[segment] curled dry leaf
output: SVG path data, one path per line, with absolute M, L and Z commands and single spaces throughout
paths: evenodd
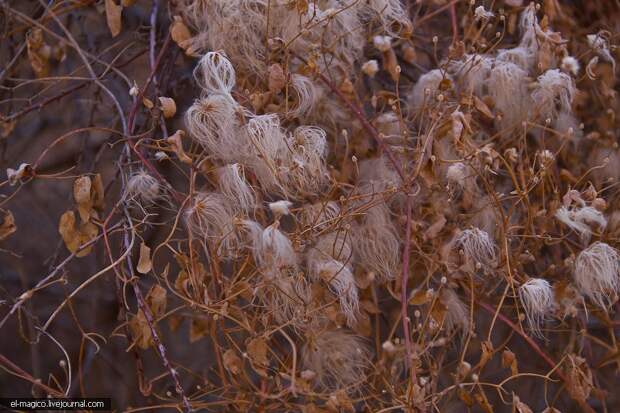
M 189 335 L 189 340 L 191 344 L 209 335 L 209 323 L 207 318 L 199 317 L 194 317 L 191 321 Z
M 191 164 L 192 162 L 191 158 L 184 151 L 182 142 L 182 138 L 185 134 L 185 132 L 181 130 L 177 130 L 174 134 L 167 138 L 167 142 L 172 146 L 172 151 L 176 153 L 180 161 L 187 164 Z
M 38 28 L 34 28 L 28 35 L 26 41 L 28 57 L 32 68 L 36 76 L 40 78 L 45 77 L 49 74 L 49 46 L 45 44 L 42 29 Z
M 177 109 L 175 101 L 171 98 L 167 97 L 159 97 L 158 99 L 160 103 L 162 111 L 163 114 L 165 118 L 172 118 L 176 113 Z
M 15 222 L 13 214 L 9 211 L 5 211 L 3 219 L 2 224 L 0 224 L 0 241 L 5 239 L 15 232 L 16 232 L 17 228 Z
M 96 237 L 98 233 L 98 227 L 89 221 L 78 225 L 74 211 L 67 211 L 60 217 L 59 227 L 59 231 L 67 248 L 70 252 L 75 253 L 77 257 L 83 257 L 89 254 L 92 249 L 92 245 L 80 250 L 81 247 Z
M 74 199 L 77 204 L 80 217 L 83 222 L 88 222 L 90 219 L 90 212 L 92 209 L 93 204 L 91 196 L 92 182 L 89 176 L 82 176 L 84 177 L 77 178 L 74 183 L 73 190 Z
M 105 0 L 105 8 L 107 24 L 110 31 L 112 35 L 112 37 L 116 37 L 121 32 L 122 26 L 121 18 L 122 10 L 122 5 L 117 5 L 114 0 Z
M 517 395 L 513 393 L 513 406 L 516 412 L 519 413 L 533 413 L 533 412 L 530 407 L 521 401 Z
M 566 362 L 566 368 L 569 381 L 567 384 L 567 388 L 569 392 L 575 400 L 580 400 L 584 401 L 588 399 L 594 387 L 592 371 L 590 369 L 585 359 L 579 356 L 572 354 L 568 354 Z
M 268 88 L 272 93 L 276 93 L 280 91 L 285 87 L 286 83 L 286 76 L 282 67 L 282 66 L 276 63 L 270 66 L 268 72 Z
M 141 243 L 140 247 L 140 251 L 139 260 L 137 267 L 137 271 L 142 274 L 146 274 L 151 271 L 152 267 L 152 263 L 150 255 L 151 255 L 151 250 L 145 243 Z
M 15 185 L 24 178 L 33 176 L 33 170 L 29 163 L 22 163 L 17 170 L 11 168 L 7 168 L 7 177 L 10 185 L 13 186 Z
M 148 349 L 153 344 L 151 327 L 150 327 L 143 311 L 139 310 L 137 315 L 131 318 L 129 325 L 130 330 L 131 330 L 135 345 L 144 350 Z M 146 303 L 150 310 L 152 317 L 155 322 L 165 314 L 167 298 L 167 291 L 158 284 L 154 284 L 149 291 L 145 299 Z
M 515 354 L 511 351 L 507 349 L 503 351 L 502 356 L 502 367 L 506 368 L 510 368 L 511 370 L 512 375 L 517 375 L 518 373 L 517 360 Z
M 242 365 L 242 361 L 237 355 L 233 349 L 228 349 L 223 355 L 223 360 L 225 368 L 230 371 L 234 375 L 238 375 L 241 371 Z
M 265 339 L 261 337 L 257 337 L 248 341 L 246 348 L 247 348 L 247 353 L 251 361 L 256 372 L 262 376 L 266 377 L 267 375 L 266 368 L 269 362 L 267 355 L 268 350 L 267 343 Z
M 167 290 L 158 284 L 154 284 L 149 291 L 147 295 L 145 300 L 151 311 L 154 320 L 156 321 L 164 315 L 166 310 L 167 296 Z
M 136 316 L 132 317 L 129 323 L 129 328 L 131 332 L 135 345 L 144 350 L 148 349 L 152 342 L 152 333 L 148 324 L 145 317 L 144 313 L 140 310 Z
M 190 32 L 186 25 L 183 22 L 181 16 L 174 16 L 172 24 L 170 29 L 171 33 L 172 40 L 182 49 L 187 53 L 189 44 L 188 40 L 189 41 L 192 37 Z
M 79 214 L 82 222 L 87 222 L 91 220 L 91 218 L 97 218 L 97 213 L 95 209 L 101 210 L 104 205 L 104 189 L 102 179 L 100 174 L 96 174 L 92 180 L 90 176 L 83 176 L 76 179 L 73 186 L 73 193 L 74 199 L 77 205 Z

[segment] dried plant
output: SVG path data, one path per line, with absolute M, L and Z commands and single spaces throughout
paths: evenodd
M 111 397 L 121 411 L 405 412 L 617 411 L 619 404 L 613 392 L 617 370 L 620 281 L 620 148 L 620 103 L 616 69 L 620 8 L 615 2 L 405 0 L 130 0 L 17 2 L 0 0 L 0 20 L 4 24 L 0 44 L 0 139 L 6 178 L 0 185 L 0 332 L 12 332 L 0 344 L 0 397 Z

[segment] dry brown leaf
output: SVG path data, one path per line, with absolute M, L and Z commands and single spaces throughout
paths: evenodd
M 154 284 L 149 291 L 146 297 L 146 303 L 150 309 L 154 319 L 156 320 L 161 317 L 165 314 L 167 299 L 167 291 L 162 287 L 158 284 Z
M 26 41 L 28 57 L 32 68 L 37 77 L 46 77 L 49 73 L 49 53 L 46 53 L 46 49 L 50 48 L 44 43 L 43 32 L 41 28 L 34 28 L 28 35 Z
M 519 413 L 533 413 L 533 412 L 529 406 L 528 406 L 524 403 L 520 401 L 519 397 L 515 394 L 513 392 L 513 408 L 514 406 L 516 412 Z
M 262 376 L 266 377 L 267 373 L 265 368 L 267 367 L 269 362 L 267 357 L 268 351 L 267 341 L 262 337 L 258 337 L 253 339 L 249 340 L 246 346 L 247 353 L 249 357 L 253 364 L 255 371 Z
M 73 190 L 74 199 L 77 204 L 80 217 L 82 222 L 88 222 L 90 221 L 92 206 L 93 208 L 93 201 L 91 196 L 92 184 L 91 178 L 87 176 L 83 176 L 78 178 L 74 181 Z
M 170 31 L 171 31 L 171 38 L 181 49 L 186 50 L 188 47 L 188 40 L 190 40 L 192 36 L 189 30 L 182 20 L 181 16 L 174 16 Z
M 122 10 L 122 5 L 117 5 L 114 0 L 105 0 L 105 7 L 107 24 L 110 31 L 112 35 L 112 37 L 116 37 L 121 32 L 122 26 L 121 18 Z
M 134 3 L 135 5 L 136 0 L 121 0 L 121 5 L 124 7 L 128 7 L 133 5 Z
M 486 117 L 490 119 L 494 119 L 494 116 L 487 104 L 476 96 L 473 97 L 474 101 L 474 107 L 481 113 Z
M 481 392 L 474 395 L 475 399 L 479 406 L 487 413 L 493 413 L 494 411 L 493 407 L 484 393 Z
M 172 332 L 176 332 L 181 325 L 184 320 L 184 317 L 177 314 L 171 314 L 171 315 L 167 317 L 168 324 L 169 328 Z
M 151 109 L 155 106 L 153 102 L 149 99 L 145 97 L 143 97 L 142 102 L 145 107 L 150 110 Z
M 400 74 L 400 66 L 398 65 L 398 61 L 394 50 L 391 48 L 383 53 L 383 67 L 390 75 L 393 81 L 398 81 Z
M 412 295 L 409 300 L 409 304 L 412 305 L 422 305 L 428 303 L 432 298 L 432 296 L 427 289 L 421 288 L 415 291 Z
M 92 249 L 92 245 L 79 251 L 80 247 L 87 243 L 96 237 L 98 233 L 98 227 L 90 222 L 88 222 L 77 225 L 75 213 L 72 211 L 67 211 L 60 217 L 59 227 L 59 231 L 67 248 L 70 252 L 75 253 L 77 257 L 83 257 L 89 254 Z
M 381 314 L 381 309 L 373 302 L 369 300 L 364 300 L 360 301 L 360 307 L 364 310 L 368 312 L 370 314 Z
M 357 318 L 357 321 L 354 327 L 354 331 L 361 336 L 371 337 L 373 331 L 372 328 L 372 324 L 369 314 L 364 311 L 360 311 Z
M 447 221 L 444 215 L 442 214 L 435 222 L 428 227 L 424 233 L 424 237 L 426 240 L 430 240 L 436 238 L 437 236 L 441 231 L 444 227 Z
M 481 343 L 481 348 L 482 352 L 480 361 L 479 365 L 482 369 L 493 356 L 493 346 L 491 342 L 489 341 L 485 341 Z
M 143 312 L 140 310 L 136 316 L 132 317 L 129 323 L 129 327 L 135 344 L 140 348 L 144 350 L 148 349 L 152 342 L 152 333 L 150 327 L 147 322 Z
M 94 178 L 92 183 L 93 191 L 93 204 L 95 208 L 103 209 L 104 205 L 104 187 L 101 175 L 97 173 Z
M 17 228 L 15 222 L 13 214 L 9 211 L 6 211 L 2 223 L 0 226 L 0 241 L 5 239 L 15 232 L 16 232 Z
M 309 8 L 308 0 L 297 0 L 296 3 L 296 7 L 297 11 L 300 15 L 304 15 L 308 12 Z
M 507 349 L 503 351 L 502 356 L 502 367 L 506 368 L 510 367 L 512 375 L 516 375 L 518 374 L 518 370 L 517 361 L 515 354 L 511 351 Z
M 585 359 L 579 356 L 572 354 L 568 354 L 566 362 L 566 368 L 569 381 L 567 384 L 567 388 L 572 397 L 576 400 L 580 400 L 584 401 L 588 399 L 594 387 L 592 371 L 590 369 Z
M 165 118 L 172 118 L 176 113 L 177 109 L 175 101 L 171 98 L 167 97 L 159 97 L 158 99 L 160 103 L 162 111 L 163 114 Z
M 209 323 L 207 318 L 199 317 L 194 317 L 191 321 L 189 335 L 189 340 L 191 344 L 209 335 Z
M 141 243 L 140 247 L 140 251 L 139 260 L 137 267 L 137 271 L 142 274 L 146 274 L 152 270 L 152 263 L 150 255 L 152 250 L 145 244 Z
M 238 357 L 233 349 L 228 349 L 223 355 L 223 360 L 225 368 L 230 371 L 234 376 L 240 373 L 242 366 L 242 360 Z
M 167 138 L 167 142 L 172 146 L 172 150 L 176 153 L 180 161 L 187 164 L 191 164 L 192 160 L 184 151 L 182 142 L 182 138 L 185 134 L 185 132 L 181 130 L 177 130 L 174 134 Z
M 280 92 L 286 85 L 286 76 L 282 67 L 282 66 L 276 63 L 271 65 L 268 70 L 268 87 L 270 92 L 275 93 Z
M 17 123 L 15 120 L 10 121 L 6 121 L 0 120 L 0 138 L 7 138 L 13 131 Z

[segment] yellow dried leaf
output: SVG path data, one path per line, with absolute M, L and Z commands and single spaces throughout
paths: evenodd
M 73 211 L 67 211 L 60 217 L 59 227 L 59 231 L 67 248 L 70 252 L 75 253 L 77 257 L 83 257 L 89 254 L 92 249 L 92 245 L 81 250 L 79 248 L 96 237 L 98 233 L 98 227 L 89 222 L 83 223 L 78 226 L 77 225 L 75 214 Z
M 172 118 L 176 113 L 177 109 L 175 101 L 171 98 L 167 97 L 158 97 L 161 106 L 162 112 L 165 118 Z
M 129 328 L 133 337 L 134 343 L 140 348 L 144 350 L 148 349 L 152 342 L 152 334 L 143 312 L 140 310 L 137 315 L 132 318 L 129 322 Z
M 16 232 L 17 228 L 15 222 L 13 214 L 9 211 L 7 211 L 4 216 L 2 223 L 0 226 L 0 241 L 5 239 L 15 232 Z
M 296 3 L 296 7 L 297 11 L 300 15 L 304 15 L 308 12 L 309 8 L 308 0 L 297 0 Z
M 32 68 L 37 77 L 46 77 L 49 72 L 49 55 L 43 52 L 46 50 L 46 46 L 44 42 L 43 33 L 40 28 L 34 28 L 28 35 L 26 41 L 28 57 Z
M 517 375 L 518 373 L 517 360 L 515 355 L 512 351 L 508 350 L 504 350 L 502 354 L 502 367 L 506 368 L 510 367 L 512 375 Z
M 491 342 L 489 341 L 485 341 L 481 343 L 481 347 L 482 351 L 480 362 L 479 361 L 480 368 L 483 368 L 487 363 L 493 356 L 493 346 Z
M 393 49 L 390 48 L 383 53 L 383 67 L 390 75 L 393 81 L 398 81 L 400 74 L 400 67 L 399 67 L 396 55 Z
M 87 176 L 82 176 L 84 177 L 77 178 L 74 183 L 73 190 L 74 199 L 77 204 L 80 217 L 82 222 L 86 222 L 90 221 L 90 217 L 93 204 L 91 195 L 92 183 L 91 179 Z
M 124 7 L 128 7 L 133 5 L 136 1 L 137 0 L 121 0 L 121 5 Z
M 183 147 L 182 142 L 182 138 L 185 133 L 181 130 L 177 130 L 174 134 L 167 139 L 167 142 L 172 145 L 172 150 L 176 153 L 180 161 L 187 164 L 191 164 L 192 162 L 191 158 L 185 153 Z
M 174 16 L 173 21 L 171 27 L 171 36 L 173 41 L 182 49 L 187 49 L 188 44 L 188 40 L 192 37 L 190 32 L 186 25 L 183 22 L 180 16 Z
M 167 291 L 162 287 L 158 284 L 154 284 L 149 291 L 146 297 L 146 303 L 149 307 L 153 316 L 154 320 L 156 320 L 161 317 L 165 314 L 167 299 Z
M 105 7 L 107 24 L 110 31 L 112 35 L 112 37 L 116 37 L 121 31 L 122 27 L 121 16 L 122 10 L 122 6 L 116 4 L 114 0 L 105 0 Z
M 146 108 L 150 110 L 151 109 L 154 107 L 154 103 L 149 99 L 145 97 L 143 97 L 143 101 L 142 99 L 143 104 Z
M 104 208 L 104 187 L 102 179 L 100 174 L 96 174 L 92 182 L 92 190 L 93 206 L 100 209 Z
M 151 250 L 145 243 L 141 243 L 140 247 L 140 251 L 139 260 L 137 267 L 137 271 L 142 274 L 145 274 L 151 271 L 152 267 L 152 262 L 150 256 Z
M 242 366 L 242 361 L 236 354 L 234 350 L 228 349 L 223 355 L 223 360 L 225 368 L 235 375 L 239 374 L 241 370 Z
M 412 305 L 421 305 L 425 304 L 431 300 L 432 296 L 428 292 L 428 290 L 421 288 L 414 292 L 410 299 L 409 300 L 409 304 Z

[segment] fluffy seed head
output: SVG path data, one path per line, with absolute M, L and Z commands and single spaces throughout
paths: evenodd
M 238 207 L 238 209 L 247 213 L 254 209 L 256 202 L 254 191 L 246 181 L 241 165 L 237 163 L 233 163 L 217 169 L 219 187 L 221 192 L 230 202 L 233 207 Z
M 139 170 L 132 175 L 128 180 L 125 195 L 127 200 L 139 202 L 147 204 L 152 204 L 162 197 L 162 193 L 159 181 L 144 170 Z
M 589 206 L 570 208 L 564 206 L 556 211 L 555 216 L 557 219 L 575 231 L 580 234 L 581 239 L 585 244 L 589 241 L 592 234 L 592 226 L 595 225 L 604 230 L 607 224 L 607 220 L 601 212 L 594 208 Z
M 368 210 L 361 223 L 353 227 L 353 247 L 359 264 L 378 275 L 381 280 L 390 280 L 394 278 L 398 271 L 400 259 L 400 243 L 397 231 L 390 217 L 388 208 L 383 204 L 374 207 Z
M 362 338 L 341 328 L 334 330 L 325 330 L 310 334 L 308 340 L 302 349 L 302 362 L 304 370 L 310 370 L 316 373 L 315 383 L 318 387 L 328 390 L 345 389 L 352 390 L 363 382 L 371 361 L 371 351 Z
M 462 249 L 468 262 L 476 267 L 479 264 L 487 268 L 492 267 L 496 261 L 496 247 L 494 242 L 486 231 L 481 230 L 477 228 L 472 228 L 464 231 L 456 237 L 456 245 Z
M 216 249 L 218 255 L 224 258 L 234 258 L 238 254 L 240 245 L 240 239 L 234 223 L 234 210 L 226 198 L 221 193 L 213 192 L 199 192 L 194 198 L 190 206 L 185 212 L 184 219 L 188 229 L 205 241 L 210 241 Z
M 235 85 L 236 81 L 234 67 L 225 55 L 219 52 L 207 52 L 200 60 L 194 71 L 194 76 L 199 86 L 208 93 L 229 94 Z
M 297 255 L 294 250 L 291 242 L 287 236 L 279 230 L 277 222 L 263 229 L 261 225 L 254 221 L 246 220 L 244 223 L 245 228 L 249 231 L 252 242 L 253 255 L 258 266 L 265 271 L 275 271 L 285 267 L 296 267 L 297 263 Z
M 553 295 L 553 291 L 548 281 L 538 278 L 532 278 L 518 288 L 518 295 L 525 312 L 527 321 L 531 332 L 538 337 L 542 336 L 541 328 L 545 320 L 549 318 L 550 314 L 553 309 L 554 302 Z
M 617 250 L 606 243 L 600 242 L 596 242 L 580 253 L 575 260 L 574 279 L 579 291 L 600 307 L 605 308 L 609 307 L 617 300 L 620 289 L 620 256 Z

